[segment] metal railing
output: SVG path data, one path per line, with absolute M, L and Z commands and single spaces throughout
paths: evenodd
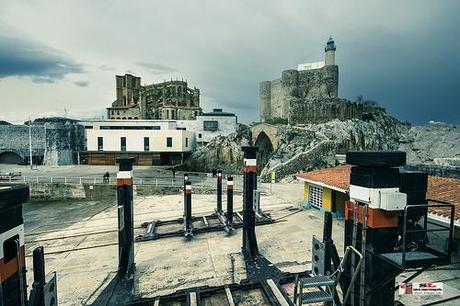
M 344 296 L 342 304 L 345 305 L 352 290 L 353 290 L 355 281 L 360 271 L 363 260 L 363 257 L 360 252 L 358 252 L 355 248 L 351 246 L 347 246 L 344 256 L 341 261 L 337 270 L 338 272 L 337 276 L 335 280 L 336 285 L 338 284 L 344 270 L 344 264 L 346 263 L 350 253 L 351 251 L 354 254 L 358 255 L 359 259 L 358 264 L 357 264 L 354 272 L 350 281 L 350 284 Z
M 75 177 L 61 176 L 9 176 L 7 177 L 0 177 L 0 182 L 19 183 L 45 183 L 68 184 L 74 184 L 109 185 L 116 185 L 116 178 L 110 178 L 107 180 L 100 176 Z M 176 178 L 152 177 L 147 177 L 133 178 L 133 185 L 145 185 L 163 187 L 170 187 L 183 188 L 183 179 L 176 175 Z M 204 189 L 212 191 L 217 190 L 215 179 L 213 178 L 205 178 L 197 177 L 193 182 L 193 189 Z M 261 185 L 259 187 L 263 193 L 267 193 L 268 187 Z M 241 188 L 234 188 L 234 192 L 242 192 L 242 181 L 241 183 Z
M 452 244 L 454 224 L 455 214 L 455 209 L 453 204 L 444 204 L 427 204 L 409 205 L 405 207 L 404 212 L 404 218 L 402 240 L 402 245 L 401 266 L 405 267 L 406 263 L 407 251 L 407 233 L 417 233 L 440 232 L 449 232 L 447 243 L 447 252 L 440 252 L 433 249 L 436 253 L 442 253 L 446 257 L 450 258 L 452 253 Z M 443 225 L 435 224 L 430 222 L 430 224 L 437 226 L 439 228 L 433 229 L 428 229 L 427 225 L 428 223 L 426 215 L 425 220 L 423 229 L 417 229 L 409 230 L 407 229 L 408 217 L 408 210 L 416 208 L 423 208 L 427 209 L 437 207 L 439 208 L 446 207 L 450 208 L 450 224 L 448 227 Z

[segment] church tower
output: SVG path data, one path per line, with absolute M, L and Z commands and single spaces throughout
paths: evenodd
M 335 54 L 336 48 L 334 40 L 333 41 L 332 36 L 330 36 L 325 48 L 325 66 L 328 66 L 335 65 Z

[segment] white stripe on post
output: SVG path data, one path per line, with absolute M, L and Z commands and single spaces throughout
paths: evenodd
M 133 172 L 132 170 L 130 171 L 119 171 L 117 174 L 117 179 L 128 179 L 133 177 Z
M 256 166 L 257 164 L 257 159 L 244 159 L 244 166 Z

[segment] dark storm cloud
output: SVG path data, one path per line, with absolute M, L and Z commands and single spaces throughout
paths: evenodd
M 460 123 L 460 81 L 458 77 L 460 70 L 459 41 L 452 37 L 460 37 L 460 30 L 455 25 L 453 15 L 447 13 L 437 25 L 433 25 L 425 34 L 421 32 L 406 36 L 396 33 L 386 32 L 374 33 L 371 39 L 367 39 L 363 34 L 342 42 L 338 54 L 340 69 L 340 93 L 348 98 L 353 99 L 361 94 L 366 98 L 374 100 L 386 108 L 389 113 L 415 124 L 423 124 L 430 120 Z
M 149 72 L 155 75 L 169 73 L 177 71 L 175 68 L 164 65 L 152 63 L 137 63 L 137 65 L 138 65 L 149 70 Z
M 66 57 L 57 51 L 50 48 L 39 43 L 23 39 L 0 34 L 0 78 L 13 77 L 30 77 L 34 83 L 53 83 L 64 78 L 66 74 L 73 73 L 82 73 L 83 69 L 81 65 Z
M 80 87 L 86 87 L 91 83 L 88 81 L 75 81 L 74 84 Z

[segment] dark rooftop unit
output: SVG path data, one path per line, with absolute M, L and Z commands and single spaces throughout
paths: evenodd
M 214 108 L 212 112 L 203 113 L 202 116 L 225 116 L 232 117 L 236 115 L 233 113 L 225 112 L 220 108 Z

